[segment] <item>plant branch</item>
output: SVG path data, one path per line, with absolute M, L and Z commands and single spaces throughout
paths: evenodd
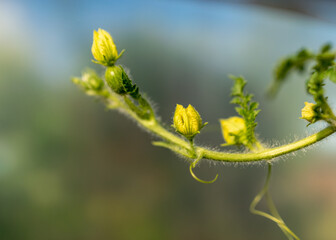
M 259 152 L 247 153 L 229 153 L 211 150 L 198 146 L 194 146 L 196 152 L 202 151 L 203 155 L 203 158 L 210 160 L 228 162 L 250 162 L 266 160 L 271 160 L 277 157 L 293 152 L 311 145 L 322 140 L 332 134 L 336 131 L 336 126 L 329 126 L 318 132 L 300 140 L 284 145 L 278 147 L 265 149 Z M 106 106 L 112 105 L 116 105 L 120 107 L 122 112 L 124 112 L 144 128 L 164 140 L 166 144 L 156 142 L 154 145 L 168 148 L 173 151 L 186 157 L 189 157 L 188 154 L 182 154 L 184 153 L 192 151 L 189 141 L 185 140 L 164 128 L 154 116 L 149 119 L 142 119 L 133 112 L 121 98 L 113 98 L 113 102 L 118 101 L 118 103 L 111 102 Z

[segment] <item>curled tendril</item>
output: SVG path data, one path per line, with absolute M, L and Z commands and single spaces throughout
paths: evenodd
M 192 169 L 196 167 L 197 163 L 202 159 L 203 155 L 201 153 L 200 155 L 195 161 L 191 163 L 189 169 L 191 174 L 193 178 L 199 182 L 206 184 L 210 184 L 216 181 L 218 177 L 218 173 L 213 180 L 207 181 L 201 179 L 197 177 L 194 173 Z
M 300 240 L 300 238 L 295 235 L 295 234 L 285 223 L 278 212 L 271 197 L 269 193 L 269 183 L 272 171 L 272 166 L 270 162 L 268 162 L 268 171 L 265 183 L 262 189 L 254 199 L 251 204 L 250 207 L 250 212 L 257 215 L 267 218 L 276 223 L 289 240 Z M 270 211 L 270 214 L 266 212 L 262 211 L 256 209 L 256 207 L 263 197 L 265 197 L 267 205 Z

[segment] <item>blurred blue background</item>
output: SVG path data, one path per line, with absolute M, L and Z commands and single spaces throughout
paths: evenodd
M 294 140 L 321 129 L 323 124 L 306 128 L 306 123 L 298 118 L 305 101 L 312 101 L 303 88 L 306 75 L 293 74 L 272 102 L 264 97 L 272 78 L 272 69 L 279 59 L 304 47 L 316 50 L 326 42 L 336 43 L 336 5 L 331 1 L 137 1 L 47 1 L 1 0 L 0 8 L 0 239 L 114 239 L 118 240 L 183 239 L 250 239 L 285 239 L 278 227 L 270 221 L 250 214 L 248 210 L 249 204 L 263 184 L 266 169 L 263 165 L 243 166 L 202 164 L 196 171 L 199 177 L 210 178 L 219 172 L 219 181 L 210 185 L 201 185 L 188 174 L 188 165 L 166 149 L 155 148 L 150 143 L 154 138 L 116 112 L 107 112 L 103 105 L 84 95 L 70 80 L 88 66 L 103 73 L 103 69 L 91 62 L 92 31 L 102 27 L 112 34 L 119 50 L 127 49 L 120 62 L 130 70 L 134 81 L 156 104 L 158 113 L 166 124 L 170 125 L 176 103 L 194 105 L 208 125 L 196 140 L 201 145 L 216 147 L 223 143 L 218 120 L 235 114 L 229 95 L 232 83 L 227 74 L 243 75 L 249 81 L 247 88 L 261 104 L 257 130 L 261 140 L 271 146 Z M 335 137 L 333 136 L 315 148 L 281 159 L 276 163 L 270 189 L 283 217 L 291 228 L 303 239 L 336 240 L 336 180 Z M 335 86 L 328 84 L 327 96 L 335 109 Z

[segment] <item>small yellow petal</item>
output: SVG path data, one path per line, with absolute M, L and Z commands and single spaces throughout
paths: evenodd
M 317 115 L 315 111 L 316 104 L 307 102 L 305 102 L 305 106 L 301 111 L 301 115 L 302 117 L 300 118 L 307 120 L 308 122 L 312 122 L 315 117 L 316 119 Z
M 246 131 L 246 125 L 244 119 L 239 117 L 229 117 L 231 118 L 224 119 L 220 119 L 220 122 L 222 130 L 223 137 L 225 141 L 229 144 L 239 144 L 239 142 L 236 142 L 236 137 L 233 135 L 238 135 L 241 133 Z

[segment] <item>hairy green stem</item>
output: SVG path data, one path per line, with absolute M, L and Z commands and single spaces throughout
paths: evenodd
M 191 149 L 189 141 L 185 140 L 164 128 L 154 116 L 149 119 L 142 119 L 138 116 L 120 99 L 118 104 L 122 109 L 126 113 L 144 128 L 166 141 L 168 144 L 155 144 L 155 145 L 169 148 L 171 150 L 179 154 L 184 150 L 187 152 L 202 152 L 203 158 L 216 161 L 231 162 L 250 162 L 266 160 L 271 160 L 275 158 L 298 150 L 304 148 L 324 139 L 336 131 L 336 125 L 329 126 L 318 132 L 300 140 L 284 145 L 278 147 L 265 149 L 257 152 L 247 153 L 229 153 L 211 150 L 198 146 L 194 146 L 194 149 Z M 196 158 L 191 154 L 184 154 L 182 155 L 187 156 L 190 158 Z M 175 145 L 173 148 L 171 144 Z
M 285 145 L 279 147 L 271 148 L 259 152 L 253 153 L 247 153 L 241 154 L 220 152 L 204 149 L 204 158 L 211 159 L 218 161 L 237 162 L 247 162 L 265 160 L 265 159 L 270 160 L 276 157 L 289 153 L 293 152 L 306 147 L 315 143 L 327 137 L 336 131 L 336 127 L 330 126 L 322 130 L 317 133 L 311 135 L 298 141 Z

